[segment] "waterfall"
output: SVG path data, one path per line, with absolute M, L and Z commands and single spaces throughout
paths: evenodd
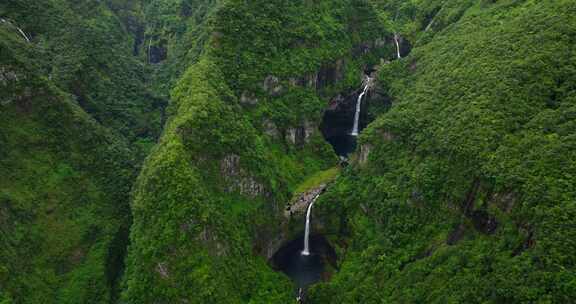
M 16 28 L 27 42 L 30 43 L 30 40 L 26 34 L 21 28 L 17 27 Z
M 0 22 L 9 24 L 10 25 L 14 27 L 29 44 L 31 42 L 29 38 L 23 30 L 9 21 L 3 18 L 0 18 Z
M 354 119 L 354 123 L 353 128 L 351 134 L 353 136 L 358 136 L 359 130 L 359 122 L 361 111 L 361 106 L 362 100 L 364 96 L 367 92 L 371 81 L 371 77 L 367 77 L 364 88 L 361 94 L 359 95 L 356 106 L 356 110 Z
M 310 255 L 309 246 L 310 223 L 310 220 L 312 208 L 315 202 L 318 198 L 320 195 L 320 193 L 318 193 L 311 202 L 309 206 L 308 206 L 306 218 L 305 234 L 304 239 L 304 248 L 301 254 L 306 256 Z
M 397 58 L 399 59 L 403 58 L 401 56 L 400 50 L 399 39 L 399 35 L 395 33 L 394 35 L 394 39 L 396 46 L 397 54 Z

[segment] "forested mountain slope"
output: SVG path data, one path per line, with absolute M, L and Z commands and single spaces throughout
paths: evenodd
M 69 94 L 62 91 L 50 81 L 40 76 L 39 68 L 29 61 L 34 52 L 20 36 L 12 31 L 1 28 L 2 45 L 0 51 L 0 82 L 2 103 L 0 109 L 0 238 L 2 249 L 0 253 L 0 299 L 8 301 L 12 298 L 21 303 L 70 303 L 107 302 L 113 294 L 111 289 L 119 273 L 129 223 L 128 194 L 135 171 L 135 153 L 130 149 L 125 140 L 97 123 L 95 119 L 86 114 Z
M 361 136 L 363 161 L 339 180 L 323 198 L 324 212 L 346 217 L 351 234 L 343 237 L 350 242 L 340 270 L 329 283 L 318 285 L 313 292 L 313 303 L 565 303 L 573 301 L 575 282 L 576 189 L 574 185 L 576 152 L 575 80 L 576 54 L 574 49 L 576 26 L 575 1 L 467 1 L 446 1 L 437 12 L 462 11 L 458 19 L 439 30 L 430 29 L 412 34 L 419 42 L 409 57 L 389 65 L 379 72 L 380 81 L 393 100 L 393 107 L 368 127 Z M 427 28 L 415 18 L 403 28 Z M 426 9 L 416 4 L 415 9 Z
M 378 49 L 366 51 L 364 55 L 353 58 L 352 48 L 363 43 L 372 44 L 385 35 L 373 10 L 366 3 L 351 1 L 288 2 L 283 1 L 224 1 L 216 5 L 207 16 L 205 32 L 209 34 L 198 61 L 188 68 L 171 93 L 170 116 L 161 140 L 148 159 L 136 185 L 132 207 L 134 216 L 123 300 L 132 303 L 145 303 L 160 300 L 169 302 L 184 301 L 191 303 L 281 303 L 293 301 L 292 288 L 286 278 L 272 270 L 266 263 L 267 252 L 280 229 L 281 215 L 291 193 L 306 176 L 336 164 L 336 157 L 317 129 L 325 103 L 322 96 L 358 85 L 367 62 L 377 62 Z
M 118 285 L 126 248 L 130 223 L 129 194 L 139 164 L 160 131 L 160 115 L 142 81 L 142 66 L 132 53 L 131 36 L 119 17 L 107 6 L 97 1 L 3 1 L 0 5 L 0 246 L 0 299 L 9 303 L 11 298 L 15 303 L 107 303 L 118 297 Z
M 275 269 L 273 254 L 303 234 L 305 217 L 286 206 L 304 191 L 316 186 L 311 230 L 334 249 L 332 265 L 322 274 L 323 281 L 299 292 L 306 303 L 570 303 L 576 295 L 576 90 L 576 0 L 266 0 L 12 0 L 0 4 L 0 303 L 296 303 L 296 289 L 287 276 Z M 329 135 L 346 132 L 359 102 L 362 125 L 357 152 L 339 161 L 328 141 Z M 326 113 L 338 114 L 328 122 Z M 366 88 L 365 104 L 359 95 Z M 340 172 L 326 188 L 323 184 Z

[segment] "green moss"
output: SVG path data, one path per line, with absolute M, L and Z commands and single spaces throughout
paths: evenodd
M 334 180 L 338 176 L 340 172 L 340 167 L 337 166 L 324 171 L 318 172 L 313 175 L 309 177 L 300 184 L 298 186 L 294 191 L 294 197 L 302 193 L 303 193 Z

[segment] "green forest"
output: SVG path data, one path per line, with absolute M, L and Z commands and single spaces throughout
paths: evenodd
M 9 0 L 0 2 L 0 304 L 308 303 L 576 303 L 576 0 Z M 361 127 L 356 137 L 352 125 Z

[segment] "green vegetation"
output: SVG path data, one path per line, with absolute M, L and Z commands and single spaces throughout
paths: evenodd
M 160 110 L 144 85 L 142 66 L 132 55 L 132 40 L 123 23 L 131 18 L 130 7 L 118 14 L 106 4 L 95 1 L 35 1 L 19 0 L 0 3 L 0 135 L 0 254 L 0 301 L 11 303 L 109 303 L 118 297 L 118 289 L 131 217 L 128 203 L 131 184 L 136 176 L 138 163 L 142 160 L 160 132 Z
M 121 259 L 120 253 L 110 249 L 126 237 L 130 216 L 127 197 L 134 174 L 134 154 L 124 140 L 100 125 L 83 111 L 73 99 L 40 75 L 38 68 L 28 61 L 34 50 L 26 44 L 18 34 L 0 27 L 0 72 L 2 76 L 0 84 L 0 197 L 0 291 L 4 301 L 18 303 L 105 303 L 115 296 L 112 287 L 121 270 L 116 265 L 116 260 Z
M 298 196 L 299 194 L 304 193 L 310 190 L 318 187 L 323 184 L 327 184 L 327 183 L 332 181 L 337 178 L 340 173 L 340 167 L 337 166 L 317 173 L 309 177 L 305 180 L 298 186 L 294 192 L 294 197 Z
M 531 0 L 219 0 L 45 0 L 17 0 L 0 2 L 0 291 L 0 303 L 291 303 L 295 294 L 289 278 L 272 270 L 267 260 L 279 237 L 293 234 L 298 218 L 283 219 L 284 206 L 293 196 L 331 181 L 313 212 L 339 254 L 338 266 L 330 280 L 311 287 L 307 303 L 570 303 L 576 296 L 576 78 L 576 3 L 572 0 L 539 1 Z M 351 156 L 353 165 L 340 170 L 336 156 L 317 129 L 330 98 L 358 89 L 364 70 L 379 64 L 377 92 L 383 98 L 370 100 L 369 116 L 375 119 L 361 135 L 362 157 Z M 400 35 L 405 58 L 395 61 L 394 33 Z
M 376 57 L 372 54 L 353 60 L 351 50 L 357 39 L 377 39 L 369 34 L 346 31 L 349 20 L 337 14 L 352 14 L 353 5 L 347 1 L 322 1 L 311 6 L 303 3 L 279 1 L 226 1 L 206 15 L 208 19 L 202 32 L 211 34 L 200 55 L 181 77 L 172 91 L 168 122 L 161 140 L 147 160 L 135 187 L 132 209 L 134 217 L 123 298 L 126 303 L 145 303 L 160 300 L 170 302 L 185 300 L 192 303 L 286 303 L 291 301 L 293 290 L 287 278 L 271 270 L 263 257 L 270 243 L 281 231 L 278 225 L 283 207 L 297 187 L 308 177 L 308 185 L 335 177 L 339 169 L 327 170 L 337 163 L 334 153 L 316 129 L 326 102 L 322 96 L 328 92 L 352 87 L 357 84 L 363 65 Z M 331 65 L 340 58 L 348 59 L 340 79 L 311 85 L 291 85 L 290 79 L 318 73 L 323 65 Z M 280 86 L 279 93 L 265 87 L 265 78 L 276 78 L 270 86 Z M 258 101 L 247 104 L 242 100 L 247 93 Z M 279 26 L 287 23 L 298 24 L 298 28 Z M 319 14 L 321 18 L 310 20 L 311 16 Z
M 380 81 L 394 99 L 392 109 L 378 118 L 362 135 L 362 144 L 372 146 L 369 161 L 358 169 L 348 171 L 324 197 L 319 207 L 344 216 L 349 220 L 350 243 L 340 271 L 331 282 L 314 287 L 312 303 L 564 303 L 572 301 L 576 292 L 574 227 L 576 194 L 574 186 L 576 152 L 574 106 L 576 58 L 573 47 L 576 28 L 573 1 L 538 2 L 534 1 L 498 1 L 493 4 L 478 0 L 469 5 L 463 1 L 447 1 L 445 10 L 460 4 L 463 14 L 428 41 L 422 40 L 408 57 L 381 70 Z

